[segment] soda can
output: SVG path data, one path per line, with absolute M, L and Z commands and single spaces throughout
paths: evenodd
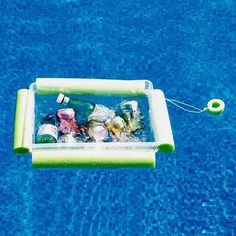
M 37 143 L 55 143 L 57 142 L 58 132 L 57 127 L 55 125 L 49 124 L 43 124 L 41 125 L 40 125 L 38 130 L 37 137 Z
M 68 134 L 64 134 L 66 135 L 62 135 L 57 141 L 57 143 L 77 143 L 77 141 L 75 137 L 72 136 L 74 135 Z
M 101 142 L 107 139 L 108 135 L 108 131 L 106 127 L 101 123 L 97 122 L 91 122 L 89 126 L 89 128 L 88 132 L 89 136 L 97 142 Z
M 58 126 L 59 131 L 64 134 L 68 134 L 77 132 L 78 128 L 78 127 L 75 115 L 75 111 L 73 109 L 69 108 L 65 109 L 61 109 L 57 111 L 57 119 L 59 123 Z
M 108 120 L 105 124 L 108 129 L 109 130 L 115 135 L 120 135 L 121 132 L 125 132 L 125 133 L 127 132 L 126 127 L 127 129 L 124 119 L 119 116 L 117 116 L 111 120 Z
M 75 118 L 75 111 L 71 108 L 67 108 L 65 109 L 61 109 L 57 111 L 57 118 L 60 120 L 70 120 Z

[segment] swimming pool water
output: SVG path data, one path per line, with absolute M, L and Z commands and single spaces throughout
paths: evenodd
M 236 3 L 231 0 L 214 0 L 210 1 L 194 0 L 158 1 L 54 0 L 31 1 L 25 0 L 0 1 L 0 87 L 1 121 L 0 158 L 1 162 L 0 175 L 0 235 L 165 235 L 235 235 L 236 222 L 235 211 L 236 129 L 235 100 L 235 37 Z M 133 79 L 150 79 L 155 87 L 163 90 L 168 98 L 178 99 L 203 108 L 209 99 L 218 97 L 226 101 L 226 109 L 223 115 L 218 117 L 206 114 L 196 115 L 186 113 L 170 105 L 168 106 L 177 150 L 172 154 L 157 154 L 156 169 L 70 170 L 42 170 L 32 169 L 30 156 L 16 156 L 12 154 L 13 138 L 13 128 L 16 91 L 21 88 L 27 88 L 38 77 L 77 77 Z

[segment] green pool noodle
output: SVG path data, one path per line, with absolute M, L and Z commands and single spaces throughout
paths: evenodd
M 36 78 L 36 90 L 37 94 L 41 94 L 42 95 L 63 93 L 68 94 L 81 94 L 96 95 L 129 96 L 141 96 L 145 95 L 145 91 L 154 87 L 151 82 L 147 80 L 120 80 L 98 79 L 83 79 L 79 78 L 77 79 L 67 78 L 69 79 L 63 78 Z
M 34 121 L 35 117 L 34 110 L 35 109 L 34 105 L 35 101 L 34 96 L 34 92 L 30 89 L 29 88 L 28 97 L 28 101 L 27 105 L 25 118 L 24 131 L 23 142 L 23 146 L 26 146 L 30 148 L 31 150 L 32 142 L 32 136 L 34 128 Z
M 46 150 L 41 148 L 33 150 L 32 155 L 32 166 L 36 168 L 125 168 L 155 168 L 155 152 L 152 150 L 143 150 L 139 151 L 131 150 L 78 150 L 64 149 L 60 149 Z
M 14 153 L 19 154 L 26 154 L 28 153 L 30 148 L 29 147 L 28 145 L 24 145 L 24 139 L 25 125 L 26 113 L 28 101 L 28 89 L 19 89 L 17 93 L 16 106 L 15 117 L 14 136 L 14 145 L 13 150 L 14 148 Z
M 158 150 L 161 152 L 170 152 L 174 151 L 175 147 L 174 142 L 169 116 L 167 107 L 164 94 L 161 90 L 157 89 L 153 90 L 148 92 L 148 98 L 150 110 L 150 117 L 151 125 L 154 136 L 155 141 L 157 144 Z

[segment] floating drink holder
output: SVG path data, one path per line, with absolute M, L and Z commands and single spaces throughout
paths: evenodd
M 17 94 L 14 135 L 14 152 L 17 154 L 32 154 L 32 163 L 33 167 L 47 168 L 50 167 L 65 167 L 70 168 L 75 167 L 100 168 L 113 167 L 111 168 L 122 167 L 155 167 L 155 154 L 157 151 L 162 152 L 172 152 L 175 147 L 164 93 L 158 89 L 153 89 L 152 83 L 147 80 L 118 80 L 96 79 L 37 78 L 35 83 L 32 83 L 28 89 L 20 89 Z M 41 95 L 57 95 L 61 93 L 81 96 L 86 95 L 106 96 L 110 97 L 115 96 L 130 97 L 145 97 L 148 101 L 148 106 L 150 125 L 150 131 L 154 140 L 142 142 L 111 142 L 107 143 L 103 142 L 97 143 L 61 143 L 39 144 L 35 143 L 35 115 L 37 104 L 36 96 Z

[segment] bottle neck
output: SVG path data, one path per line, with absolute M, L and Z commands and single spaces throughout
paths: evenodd
M 81 100 L 77 100 L 71 99 L 70 98 L 65 96 L 62 102 L 65 105 L 72 108 L 79 113 L 86 115 L 84 116 L 89 116 L 93 111 L 95 108 L 95 104 L 85 101 Z

